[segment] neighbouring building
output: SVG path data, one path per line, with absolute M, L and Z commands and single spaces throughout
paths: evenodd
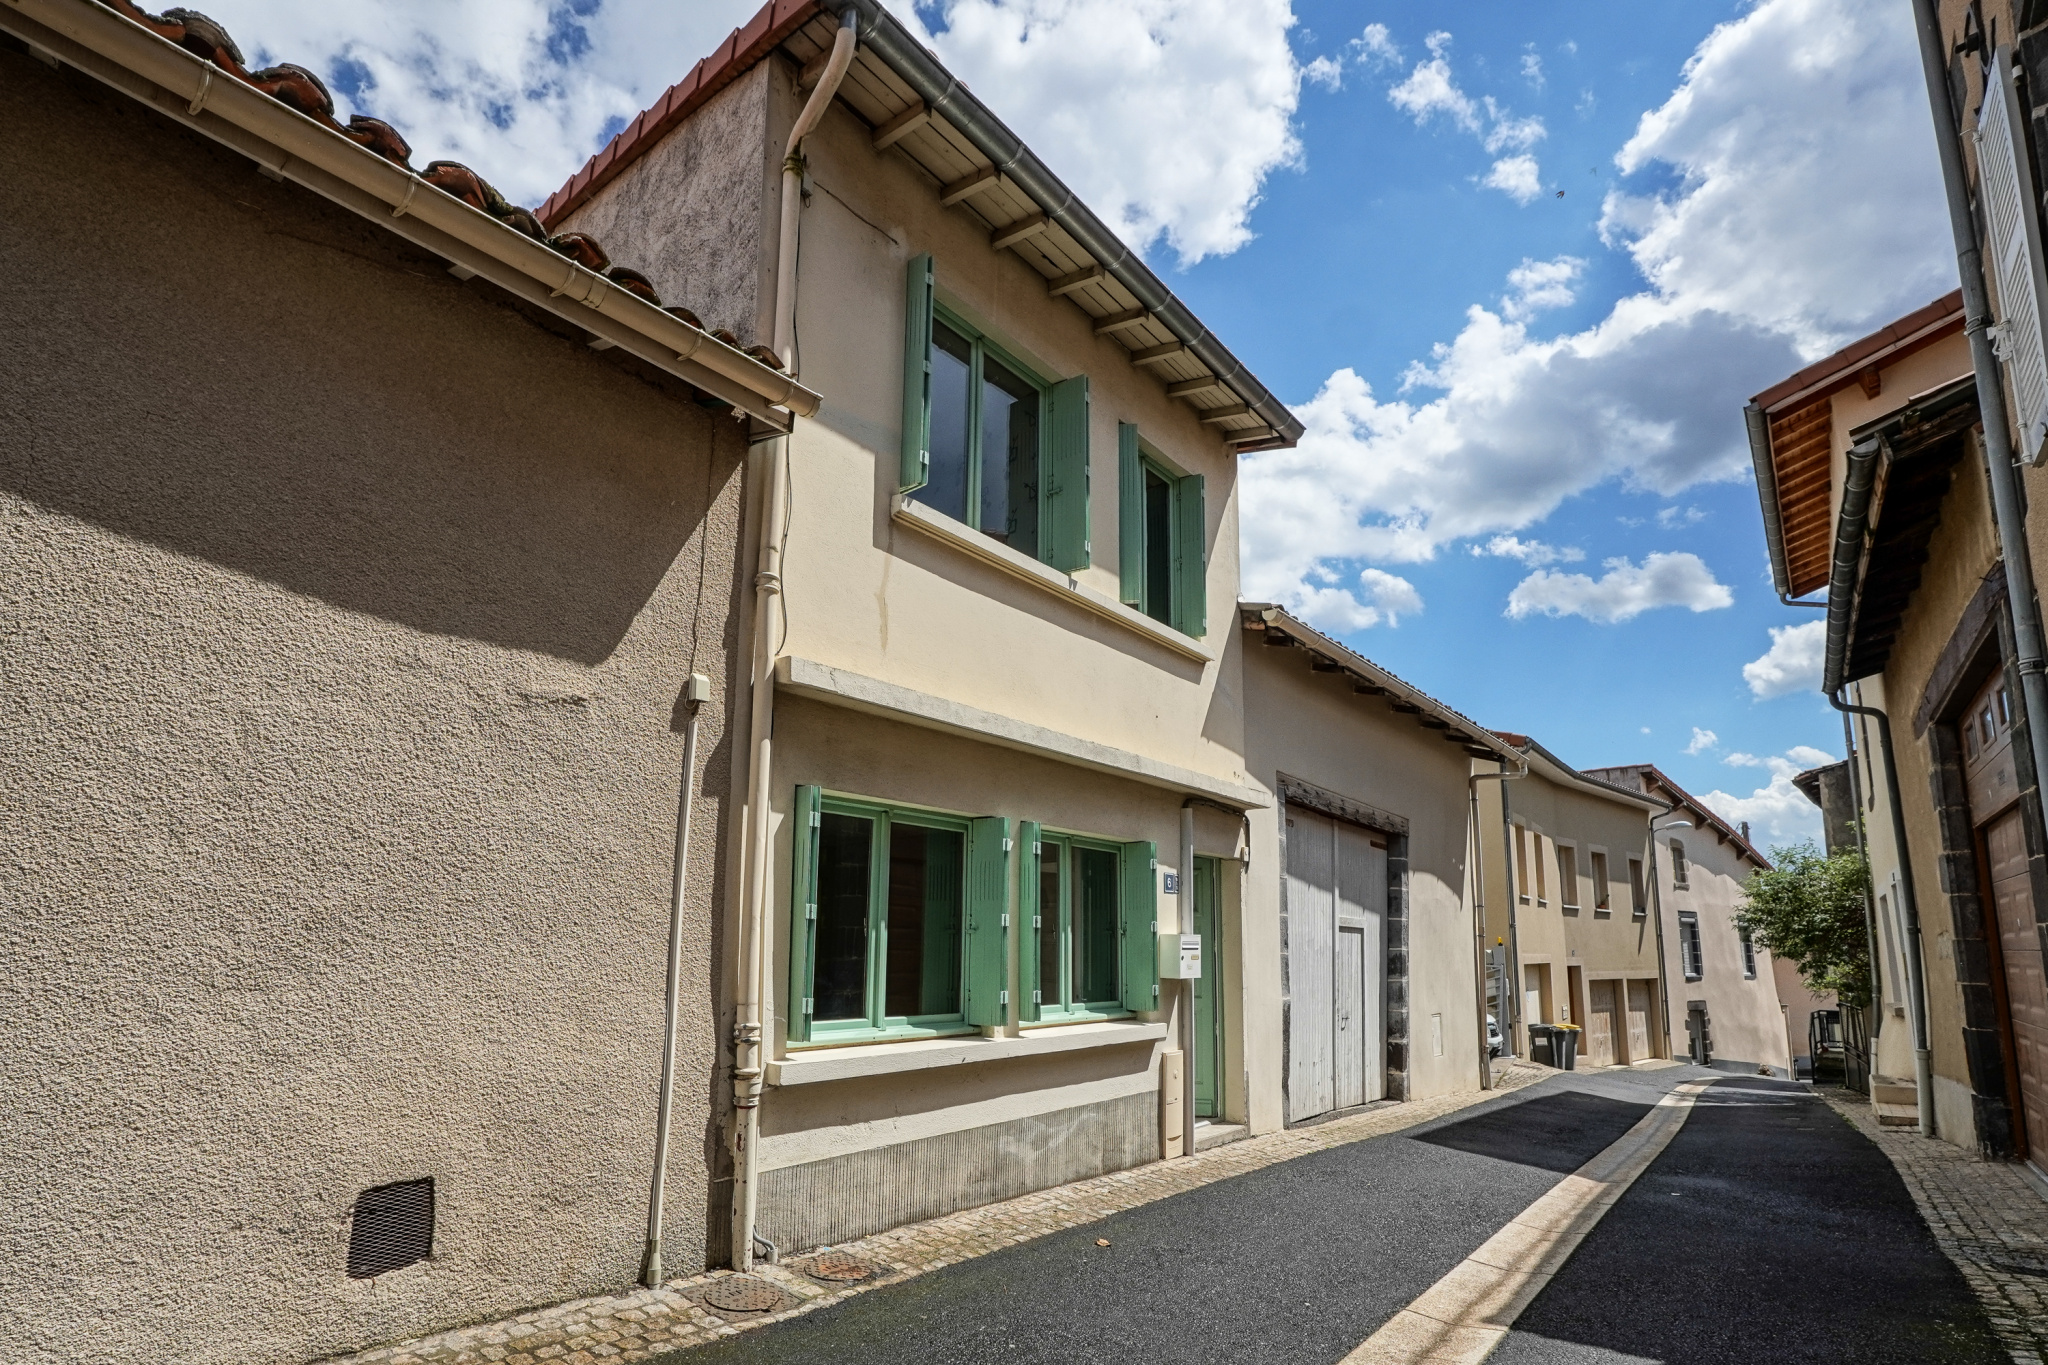
M 1732 825 L 1683 789 L 1652 764 L 1585 769 L 1587 775 L 1648 796 L 1663 804 L 1668 813 L 1657 817 L 1657 886 L 1654 898 L 1666 943 L 1665 980 L 1675 1044 L 1692 1062 L 1746 1074 L 1790 1075 L 1792 1062 L 1786 1013 L 1780 1000 L 1772 956 L 1741 931 L 1735 921 L 1749 876 L 1770 866 L 1749 842 L 1747 827 Z M 1674 827 L 1682 819 L 1690 828 Z
M 711 326 L 774 348 L 828 399 L 790 438 L 758 446 L 753 490 L 767 603 L 748 629 L 762 703 L 731 792 L 759 818 L 734 873 L 719 945 L 741 1011 L 734 1073 L 732 1261 L 806 1248 L 1177 1153 L 1193 1107 L 1231 1125 L 1273 1126 L 1279 1115 L 1254 1103 L 1245 1072 L 1278 1020 L 1246 983 L 1272 927 L 1246 918 L 1244 816 L 1270 799 L 1247 775 L 1236 603 L 1239 451 L 1291 443 L 1300 425 L 1094 215 L 880 5 L 773 2 L 633 123 L 540 210 L 550 229 L 599 235 Z M 1199 983 L 1159 974 L 1161 938 L 1201 936 Z
M 645 1253 L 672 901 L 680 877 L 679 1040 L 664 1235 L 671 1266 L 700 1267 L 723 1212 L 714 1189 L 722 996 L 714 971 L 730 829 L 728 697 L 744 694 L 738 632 L 742 471 L 750 435 L 784 428 L 817 397 L 634 293 L 635 277 L 539 230 L 452 162 L 416 174 L 396 133 L 370 120 L 336 125 L 310 72 L 246 69 L 225 33 L 195 15 L 145 24 L 86 0 L 23 0 L 0 7 L 0 261 L 0 749 L 3 1049 L 0 1053 L 0 1354 L 17 1361 L 240 1362 L 308 1359 L 631 1283 Z M 693 789 L 693 840 L 677 868 L 678 808 Z M 683 769 L 694 714 L 699 772 Z
M 1860 1077 L 1867 1088 L 1869 1025 L 1864 1018 L 1849 1019 L 1848 1012 L 1833 994 L 1817 994 L 1808 988 L 1794 965 L 1781 957 L 1773 962 L 1780 1000 L 1786 1006 L 1788 1039 L 1796 1075 L 1813 1075 L 1815 1039 L 1832 1024 L 1831 1036 L 1838 1034 L 1845 1049 L 1854 1049 L 1857 1059 L 1844 1079 L 1853 1086 Z M 1861 850 L 1858 829 L 1860 806 L 1850 758 L 1797 773 L 1792 782 L 1822 813 L 1824 851 L 1830 855 L 1848 849 Z M 1875 928 L 1867 895 L 1865 909 L 1866 925 Z M 1819 1030 L 1812 1022 L 1816 1013 L 1824 1018 Z
M 1984 427 L 1959 295 L 1950 295 L 1788 378 L 1752 400 L 1751 433 L 1774 577 L 1788 599 L 1827 590 L 1823 690 L 1850 708 L 1853 763 L 1872 875 L 1876 993 L 1872 1024 L 1872 1094 L 1888 1121 L 1923 1121 L 1935 1136 L 1997 1156 L 2048 1150 L 2048 1008 L 2040 974 L 2042 843 L 2004 558 L 1994 517 Z
M 1649 819 L 1665 811 L 1664 802 L 1574 770 L 1530 737 L 1500 732 L 1528 770 L 1478 791 L 1476 814 L 1485 898 L 1489 1005 L 1512 1052 L 1529 1057 L 1530 1024 L 1580 1026 L 1580 1056 L 1589 1065 L 1624 1064 L 1673 1055 L 1663 978 L 1667 950 L 1653 905 L 1656 879 L 1649 865 Z M 1506 760 L 1475 771 L 1510 771 Z
M 1278 1009 L 1278 1026 L 1255 1029 L 1247 1064 L 1254 1127 L 1271 1128 L 1382 1099 L 1418 1099 L 1482 1085 L 1486 1038 L 1470 859 L 1473 762 L 1519 764 L 1521 755 L 1501 739 L 1272 604 L 1240 603 L 1247 770 L 1268 801 L 1250 814 L 1250 862 L 1243 885 L 1244 919 L 1260 931 L 1245 942 L 1246 1000 Z M 1494 800 L 1491 782 L 1480 782 L 1486 800 Z

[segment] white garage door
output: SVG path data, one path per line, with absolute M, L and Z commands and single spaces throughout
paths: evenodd
M 1385 838 L 1363 828 L 1297 807 L 1288 812 L 1286 827 L 1286 897 L 1289 967 L 1289 1057 L 1288 1118 L 1290 1122 L 1384 1097 L 1387 868 Z

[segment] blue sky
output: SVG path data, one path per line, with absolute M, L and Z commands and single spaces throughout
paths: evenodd
M 1838 718 L 1813 691 L 1815 613 L 1785 610 L 1771 594 L 1740 415 L 1749 393 L 1954 286 L 1907 6 L 1824 0 L 1394 3 L 1364 0 L 889 0 L 956 71 L 1132 242 L 1310 428 L 1299 449 L 1244 460 L 1246 595 L 1276 599 L 1489 726 L 1527 731 L 1578 765 L 1652 761 L 1769 841 L 1818 827 L 1786 776 L 1841 746 Z M 262 60 L 295 60 L 333 75 L 343 108 L 391 118 L 425 160 L 448 155 L 476 166 L 516 200 L 534 204 L 756 7 L 759 0 L 431 0 L 219 0 L 211 7 Z

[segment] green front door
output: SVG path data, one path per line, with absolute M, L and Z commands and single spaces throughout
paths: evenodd
M 1220 1057 L 1223 1033 L 1220 1006 L 1221 961 L 1220 906 L 1220 867 L 1217 858 L 1196 858 L 1194 875 L 1195 907 L 1195 929 L 1202 939 L 1202 975 L 1195 987 L 1195 1092 L 1197 1117 L 1216 1118 L 1219 1110 Z

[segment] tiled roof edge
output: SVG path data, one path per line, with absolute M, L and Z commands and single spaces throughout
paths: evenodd
M 1867 361 L 1916 341 L 1923 345 L 1964 322 L 1960 288 L 1927 305 L 1904 316 L 1803 369 L 1756 395 L 1752 401 L 1766 412 L 1794 395 L 1837 381 L 1846 384 Z

